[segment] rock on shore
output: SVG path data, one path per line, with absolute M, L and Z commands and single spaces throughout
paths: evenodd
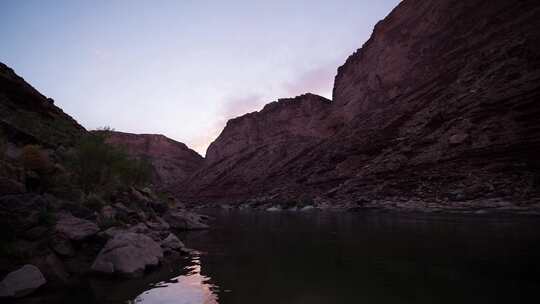
M 92 270 L 102 273 L 111 274 L 116 274 L 124 276 L 141 276 L 146 268 L 152 266 L 157 266 L 163 257 L 163 252 L 159 244 L 147 236 L 139 233 L 126 232 L 117 234 L 107 242 L 105 246 L 100 252 L 92 266 Z
M 21 268 L 8 274 L 0 283 L 0 297 L 22 297 L 29 294 L 33 292 L 46 283 L 46 281 L 40 270 L 36 266 L 27 264 Z

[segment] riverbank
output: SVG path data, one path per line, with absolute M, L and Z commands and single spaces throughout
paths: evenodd
M 0 214 L 8 224 L 4 231 L 7 241 L 2 243 L 2 253 L 0 261 L 0 270 L 3 279 L 0 283 L 0 296 L 4 298 L 20 298 L 42 289 L 54 292 L 79 284 L 80 281 L 97 276 L 107 276 L 119 278 L 128 278 L 141 277 L 158 266 L 192 251 L 177 236 L 180 231 L 207 229 L 206 218 L 185 208 L 182 204 L 171 198 L 169 202 L 161 200 L 149 188 L 139 189 L 134 187 L 114 194 L 115 199 L 91 209 L 84 205 L 61 200 L 50 195 L 28 194 L 0 196 Z
M 301 212 L 317 210 L 321 211 L 342 212 L 355 212 L 374 211 L 403 213 L 454 214 L 519 215 L 540 216 L 540 199 L 523 201 L 512 201 L 508 199 L 501 198 L 466 200 L 430 200 L 403 198 L 396 197 L 392 199 L 379 199 L 371 200 L 361 199 L 353 201 L 339 200 L 328 200 L 318 199 L 307 201 L 287 201 L 264 198 L 256 199 L 244 202 L 222 203 L 199 203 L 192 205 L 194 209 L 198 210 L 215 208 L 229 210 L 253 210 L 273 212 L 287 211 L 294 212 Z

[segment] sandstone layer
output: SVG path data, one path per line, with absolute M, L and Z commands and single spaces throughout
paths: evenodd
M 189 176 L 202 167 L 203 159 L 199 154 L 189 148 L 184 144 L 171 139 L 162 135 L 154 134 L 135 134 L 119 132 L 108 132 L 107 142 L 111 144 L 124 147 L 130 155 L 147 158 L 151 163 L 154 169 L 153 176 L 154 185 L 161 187 L 165 187 L 173 183 L 184 180 Z
M 302 107 L 304 97 L 268 105 L 279 108 L 279 115 L 266 109 L 231 120 L 216 141 L 210 146 L 204 168 L 199 171 L 186 183 L 176 186 L 178 194 L 201 201 L 238 201 L 261 198 L 286 200 L 306 198 L 333 203 L 348 201 L 360 205 L 391 201 L 404 203 L 416 199 L 447 204 L 457 201 L 493 198 L 507 199 L 517 204 L 537 204 L 539 195 L 540 108 L 540 6 L 534 1 L 458 1 L 450 0 L 432 1 L 404 0 L 387 17 L 376 25 L 371 38 L 338 69 L 333 92 L 333 101 L 321 102 L 318 106 Z

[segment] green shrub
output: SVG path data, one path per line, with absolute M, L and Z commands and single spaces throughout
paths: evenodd
M 113 146 L 105 142 L 108 135 L 108 130 L 103 130 L 87 135 L 81 138 L 68 159 L 68 167 L 73 171 L 77 178 L 77 182 L 85 193 L 108 191 L 115 189 L 122 186 L 143 185 L 149 182 L 151 174 L 152 166 L 148 160 L 131 157 L 127 154 L 123 148 Z
M 82 203 L 83 205 L 84 206 L 94 211 L 99 212 L 101 209 L 105 204 L 105 203 L 102 198 L 95 194 L 88 194 L 84 199 Z

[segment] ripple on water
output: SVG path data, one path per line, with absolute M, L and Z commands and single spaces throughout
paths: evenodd
M 211 283 L 209 278 L 201 274 L 201 269 L 199 255 L 193 257 L 193 265 L 189 266 L 187 274 L 178 276 L 168 281 L 155 283 L 150 289 L 137 296 L 133 301 L 128 301 L 128 303 L 161 304 L 218 304 L 218 299 L 217 294 L 218 286 Z

